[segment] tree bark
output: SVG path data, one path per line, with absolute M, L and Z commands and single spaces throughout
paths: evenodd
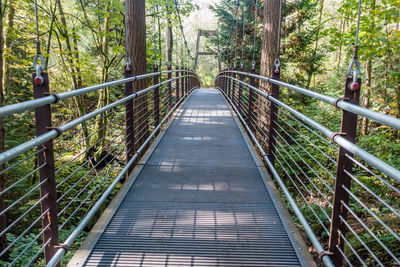
M 166 54 L 167 62 L 170 64 L 172 64 L 173 44 L 173 36 L 172 25 L 170 15 L 171 17 L 170 8 L 167 4 L 167 19 L 166 36 Z
M 261 52 L 260 71 L 260 75 L 268 77 L 271 77 L 273 73 L 274 62 L 278 37 L 277 31 L 278 29 L 279 0 L 270 0 L 264 2 L 264 17 L 263 38 Z M 261 81 L 260 84 L 263 91 L 270 92 L 271 86 L 268 82 Z
M 4 80 L 3 79 L 3 54 L 4 50 L 3 31 L 3 15 L 2 13 L 3 9 L 3 5 L 2 0 L 0 0 L 0 81 Z M 4 119 L 0 118 L 0 153 L 4 152 L 5 147 L 4 142 L 4 129 L 3 120 Z M 0 251 L 3 251 L 7 246 L 7 241 L 5 235 L 0 237 Z M 0 216 L 0 232 L 6 228 L 6 224 L 7 220 L 6 216 Z M 4 91 L 3 84 L 4 83 L 0 82 L 0 106 L 3 106 L 4 98 Z M 4 190 L 6 179 L 4 175 L 0 175 L 0 191 Z M 0 211 L 4 210 L 5 206 L 3 199 L 3 194 L 0 198 Z M 4 165 L 2 163 L 0 166 L 0 171 L 4 169 Z M 7 255 L 4 255 L 0 260 L 4 260 Z
M 145 0 L 126 0 L 127 8 L 127 33 L 128 43 L 127 52 L 132 62 L 132 72 L 134 76 L 144 74 L 146 73 L 147 62 L 146 55 L 146 31 L 145 8 Z M 135 135 L 137 138 L 135 139 L 137 148 L 142 144 L 148 135 L 147 114 L 147 97 L 143 96 L 135 101 Z M 142 79 L 134 82 L 134 91 L 136 92 L 146 88 L 148 80 Z
M 12 37 L 14 29 L 15 8 L 16 2 L 15 0 L 11 0 L 8 5 L 7 24 L 5 31 L 4 38 L 3 46 L 4 50 L 3 59 L 3 89 L 7 91 L 7 88 L 11 88 L 12 84 L 11 74 L 10 61 L 12 50 L 12 46 L 11 48 L 13 38 Z

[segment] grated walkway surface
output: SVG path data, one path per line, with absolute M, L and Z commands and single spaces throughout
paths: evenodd
M 115 214 L 86 261 L 84 266 L 301 266 L 300 261 L 261 178 L 256 165 L 228 106 L 219 92 L 213 89 L 197 89 L 185 104 L 163 137 Z

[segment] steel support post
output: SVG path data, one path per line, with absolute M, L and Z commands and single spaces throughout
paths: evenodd
M 171 110 L 173 105 L 172 102 L 172 81 L 171 83 L 172 73 L 168 71 L 167 78 L 169 81 L 167 85 L 168 89 L 168 111 L 170 111 Z M 167 65 L 167 70 L 170 71 L 171 71 L 171 65 L 169 62 Z
M 343 252 L 344 246 L 343 236 L 345 236 L 346 230 L 347 228 L 342 220 L 346 220 L 348 211 L 345 205 L 348 205 L 349 199 L 349 194 L 344 188 L 350 189 L 351 185 L 351 178 L 344 172 L 346 171 L 352 173 L 353 162 L 345 156 L 347 155 L 351 157 L 354 155 L 339 145 L 337 160 L 336 178 L 335 183 L 333 207 L 331 216 L 331 220 L 329 244 L 329 252 L 333 254 L 331 258 L 335 266 L 343 266 L 343 257 L 338 248 L 340 248 Z M 331 138 L 333 141 L 336 135 L 341 135 L 349 141 L 353 143 L 355 142 L 357 127 L 357 114 L 342 110 L 341 129 L 339 133 L 335 133 Z M 344 98 L 347 102 L 358 105 L 359 103 L 361 84 L 361 79 L 357 80 L 359 87 L 357 90 L 351 90 L 350 86 L 352 83 L 352 78 L 347 78 L 346 80 Z
M 236 84 L 237 84 L 235 80 L 232 79 L 232 92 L 231 99 L 233 103 L 235 103 L 234 99 L 236 91 Z M 237 78 L 237 77 L 236 73 L 232 72 L 232 78 Z M 236 71 L 237 69 L 236 65 L 233 70 Z
M 269 120 L 268 139 L 268 144 L 267 157 L 274 166 L 275 156 L 276 134 L 276 132 L 278 127 L 277 116 L 278 110 L 278 106 L 271 101 L 270 102 Z M 272 84 L 271 96 L 275 98 L 275 99 L 279 99 L 279 86 L 280 85 Z M 272 77 L 276 80 L 280 80 L 280 68 L 276 69 L 274 68 Z
M 159 99 L 159 91 L 160 87 L 159 86 L 155 86 L 157 87 L 154 90 L 154 114 L 155 126 L 156 128 L 159 124 L 160 120 Z M 154 77 L 153 75 L 153 85 L 157 85 L 159 82 L 159 75 L 155 75 Z M 154 72 L 158 72 L 158 66 L 156 65 L 154 65 Z
M 181 95 L 183 99 L 185 96 L 185 79 L 184 77 L 185 73 L 184 68 L 182 65 L 181 68 L 180 72 L 182 77 L 181 78 Z
M 53 140 L 50 140 L 37 147 L 37 151 L 42 151 L 37 154 L 38 162 L 38 166 L 43 166 L 39 171 L 39 179 L 41 184 L 40 189 L 40 197 L 43 198 L 41 205 L 41 212 L 46 214 L 42 218 L 42 226 L 44 230 L 43 235 L 43 243 L 49 242 L 44 249 L 44 257 L 47 264 L 58 250 L 59 242 L 58 220 L 57 209 L 57 202 L 56 187 L 55 170 L 53 144 Z M 51 110 L 50 104 L 35 108 L 36 134 L 38 136 L 46 133 L 52 129 Z M 36 73 L 32 73 L 33 81 L 34 100 L 35 99 L 41 98 L 49 95 L 49 79 L 47 73 L 41 72 L 41 76 L 44 81 L 40 84 L 36 84 L 35 79 L 37 78 Z
M 242 96 L 243 86 L 240 82 L 238 88 L 238 108 L 239 112 L 243 109 L 241 109 L 242 107 L 242 103 L 241 105 L 242 100 Z M 242 74 L 239 75 L 239 80 L 242 81 L 244 80 L 244 75 Z M 243 65 L 241 65 L 240 70 L 242 73 L 243 71 Z
M 254 129 L 253 128 L 251 125 L 254 115 L 253 113 L 254 109 L 253 103 L 254 99 L 254 91 L 251 89 L 249 89 L 249 93 L 248 110 L 247 119 L 247 123 L 250 129 Z M 250 85 L 254 87 L 255 87 L 255 78 L 251 76 L 250 79 Z M 257 74 L 255 72 L 255 67 L 252 67 L 251 69 L 251 73 L 253 74 Z
M 180 73 L 179 70 L 179 66 L 176 66 L 176 77 L 177 79 L 175 80 L 176 86 L 176 99 L 175 104 L 178 103 L 178 102 L 180 99 L 179 93 L 180 89 L 180 81 L 179 77 Z
M 132 99 L 128 100 L 125 104 L 126 114 L 126 131 L 127 153 L 127 163 L 131 160 L 135 153 L 135 147 L 134 118 L 134 100 Z M 125 84 L 125 96 L 128 96 L 133 94 L 134 93 L 133 82 L 128 82 L 126 83 Z M 130 64 L 129 66 L 125 68 L 125 78 L 133 77 L 132 76 L 132 68 Z M 129 169 L 128 173 L 128 177 L 131 172 L 132 172 L 134 168 L 133 163 Z

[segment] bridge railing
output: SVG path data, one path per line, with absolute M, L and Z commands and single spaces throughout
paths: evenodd
M 119 80 L 58 94 L 50 94 L 48 75 L 42 72 L 43 84 L 34 84 L 34 100 L 7 106 L 0 107 L 0 115 L 6 141 L 6 148 L 0 155 L 0 256 L 3 264 L 11 266 L 44 265 L 54 266 L 71 247 L 77 238 L 82 238 L 82 231 L 90 229 L 112 197 L 132 170 L 138 158 L 158 133 L 161 127 L 193 89 L 200 86 L 199 78 L 194 71 L 187 69 L 172 70 L 169 66 L 167 71 L 162 71 L 136 76 L 132 76 L 130 67 L 126 69 L 126 78 Z M 135 92 L 134 87 L 139 81 L 145 89 Z M 150 77 L 153 81 L 152 85 L 147 86 Z M 75 111 L 71 106 L 78 107 Z M 19 143 L 15 141 L 26 140 Z
M 345 94 L 340 98 L 335 98 L 280 81 L 278 72 L 271 78 L 241 71 L 225 70 L 218 75 L 215 81 L 216 87 L 220 89 L 230 102 L 242 121 L 269 169 L 295 216 L 295 221 L 301 224 L 314 247 L 315 251 L 327 266 L 340 266 L 344 265 L 355 266 L 390 266 L 399 264 L 400 250 L 400 204 L 398 198 L 400 191 L 400 166 L 392 166 L 370 151 L 355 144 L 358 118 L 363 116 L 395 130 L 400 130 L 400 120 L 358 106 L 360 91 L 350 89 L 351 79 L 346 79 Z M 326 111 L 322 116 L 311 118 L 308 106 L 291 107 L 289 99 L 279 99 L 283 89 L 311 100 L 313 105 L 323 106 Z M 268 94 L 259 88 L 268 88 Z M 337 118 L 341 115 L 336 112 L 342 112 L 341 121 Z

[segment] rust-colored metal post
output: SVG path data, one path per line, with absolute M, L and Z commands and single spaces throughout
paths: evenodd
M 236 84 L 237 84 L 235 80 L 232 79 L 232 90 L 231 99 L 233 103 L 235 103 L 235 99 L 234 99 L 236 92 Z M 237 77 L 236 73 L 232 72 L 231 76 L 233 77 L 231 78 L 237 78 Z M 237 69 L 236 64 L 233 69 L 233 71 L 237 71 Z
M 335 266 L 343 266 L 343 257 L 339 251 L 338 246 L 343 252 L 344 245 L 344 241 L 341 235 L 345 235 L 347 228 L 341 219 L 346 220 L 347 216 L 347 209 L 343 204 L 348 205 L 349 199 L 349 194 L 343 187 L 350 189 L 351 183 L 351 178 L 344 172 L 346 171 L 352 173 L 353 162 L 346 157 L 346 154 L 353 157 L 352 153 L 339 146 L 337 160 L 337 164 L 333 206 L 331 217 L 330 235 L 329 242 L 329 252 L 333 254 L 331 258 Z M 342 110 L 341 128 L 340 133 L 336 133 L 330 138 L 334 140 L 335 135 L 341 135 L 349 141 L 353 143 L 355 142 L 357 127 L 357 114 Z M 349 102 L 358 105 L 360 96 L 361 82 L 360 78 L 357 80 L 359 87 L 356 91 L 349 88 L 352 83 L 352 78 L 348 78 L 346 79 L 344 99 Z
M 159 99 L 159 86 L 155 86 L 157 87 L 154 90 L 154 114 L 155 126 L 156 128 L 159 124 L 160 120 Z M 159 75 L 155 75 L 153 78 L 153 85 L 157 85 L 159 82 Z M 154 65 L 154 72 L 158 72 L 158 65 Z
M 230 78 L 232 73 L 231 74 L 232 68 L 233 67 L 229 67 L 228 70 L 227 79 L 228 83 L 227 81 L 228 93 L 228 98 L 230 98 L 231 93 L 232 89 L 232 85 L 231 81 L 232 82 Z
M 135 144 L 134 121 L 134 100 L 132 99 L 125 103 L 126 115 L 126 131 L 127 153 L 127 163 L 131 160 L 135 153 Z M 128 96 L 133 94 L 134 93 L 133 82 L 128 82 L 126 83 L 125 84 L 125 96 Z M 125 68 L 125 78 L 133 77 L 132 76 L 132 69 L 131 65 L 130 65 Z M 132 172 L 134 168 L 133 164 L 132 164 L 128 171 L 128 175 Z
M 242 106 L 241 101 L 242 103 L 242 96 L 243 86 L 240 82 L 239 84 L 238 91 L 238 110 L 240 111 L 242 110 Z M 239 80 L 242 81 L 244 80 L 244 75 L 242 74 L 239 75 Z M 240 70 L 242 73 L 243 71 L 243 65 L 241 65 Z
M 268 137 L 268 145 L 267 156 L 271 163 L 274 164 L 275 158 L 276 133 L 278 124 L 277 120 L 278 106 L 271 101 L 270 102 L 269 122 Z M 275 99 L 279 99 L 279 85 L 273 84 L 272 85 L 271 96 L 275 98 Z M 273 74 L 273 79 L 278 80 L 280 80 L 280 68 L 275 69 L 274 67 Z
M 179 99 L 180 99 L 179 95 L 180 87 L 180 83 L 179 74 L 180 76 L 179 70 L 179 66 L 176 66 L 176 79 L 177 77 L 176 82 L 176 99 L 175 104 L 178 103 Z
M 247 123 L 250 129 L 253 129 L 251 125 L 252 125 L 252 122 L 254 115 L 253 113 L 254 109 L 253 103 L 254 99 L 254 91 L 251 89 L 250 88 L 249 93 L 248 110 L 247 119 Z M 254 77 L 250 77 L 250 85 L 254 87 L 255 85 L 255 79 Z M 255 74 L 255 66 L 252 66 L 251 71 L 252 74 Z
M 170 72 L 171 70 L 171 65 L 169 62 L 167 65 L 167 70 L 169 71 L 167 75 L 167 78 L 169 81 L 167 85 L 168 89 L 168 110 L 169 112 L 172 108 L 172 81 L 171 83 L 172 73 Z
M 36 148 L 41 152 L 37 154 L 38 160 L 38 166 L 44 166 L 39 170 L 40 188 L 40 197 L 44 198 L 41 204 L 41 209 L 42 213 L 46 213 L 42 218 L 42 226 L 44 230 L 43 237 L 43 243 L 50 242 L 45 247 L 44 251 L 46 264 L 50 261 L 58 249 L 59 241 L 57 206 L 55 170 L 53 144 L 53 140 L 50 140 L 40 145 Z M 51 105 L 45 105 L 35 109 L 36 135 L 39 136 L 46 133 L 52 129 L 51 112 Z M 36 73 L 32 74 L 34 97 L 36 99 L 44 97 L 49 95 L 49 79 L 47 73 L 41 72 L 41 76 L 43 80 L 42 84 L 35 84 Z
M 185 76 L 185 71 L 183 66 L 181 66 L 181 70 L 180 70 L 182 78 L 181 76 L 181 95 L 183 99 L 185 96 L 185 79 L 184 74 Z
M 188 68 L 185 68 L 185 76 L 186 74 L 185 81 L 185 94 L 187 94 L 189 89 L 189 85 L 188 72 Z

